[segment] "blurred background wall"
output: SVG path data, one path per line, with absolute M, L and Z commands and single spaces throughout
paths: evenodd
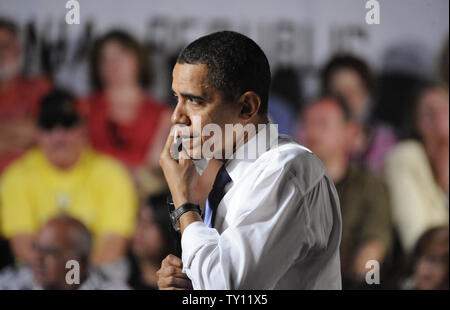
M 25 28 L 24 39 L 27 45 L 25 69 L 31 74 L 42 71 L 50 75 L 57 84 L 68 84 L 80 94 L 88 92 L 86 80 L 86 55 L 93 38 L 112 28 L 124 28 L 131 31 L 149 47 L 153 62 L 153 69 L 156 73 L 151 92 L 161 99 L 165 99 L 168 77 L 167 68 L 180 48 L 192 39 L 209 32 L 220 29 L 231 29 L 247 34 L 257 41 L 268 54 L 272 67 L 285 64 L 296 67 L 302 72 L 305 96 L 314 94 L 317 89 L 315 70 L 337 51 L 350 51 L 368 60 L 375 70 L 383 70 L 386 59 L 385 53 L 391 46 L 405 44 L 421 50 L 422 60 L 432 62 L 448 33 L 448 22 L 449 0 L 398 0 L 394 1 L 380 0 L 380 25 L 369 25 L 364 21 L 367 12 L 365 0 L 314 0 L 285 0 L 281 1 L 261 0 L 236 0 L 220 1 L 198 0 L 138 0 L 120 1 L 98 0 L 80 0 L 81 24 L 68 26 L 65 22 L 65 0 L 18 0 L 12 1 L 0 0 L 0 11 L 2 16 L 11 17 Z

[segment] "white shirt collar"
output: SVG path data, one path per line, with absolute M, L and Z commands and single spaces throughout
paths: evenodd
M 276 145 L 278 141 L 278 126 L 269 121 L 267 124 L 259 124 L 257 133 L 251 137 L 249 139 L 246 143 L 238 147 L 233 154 L 233 157 L 226 162 L 225 167 L 233 182 L 239 180 L 245 173 L 246 169 L 264 153 Z

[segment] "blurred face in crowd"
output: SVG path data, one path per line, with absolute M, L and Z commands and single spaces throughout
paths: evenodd
M 62 170 L 69 169 L 78 161 L 86 145 L 86 140 L 85 127 L 81 122 L 71 127 L 66 128 L 60 125 L 56 125 L 51 128 L 40 128 L 38 131 L 38 138 L 39 144 L 49 162 L 54 166 Z
M 425 249 L 424 253 L 419 258 L 414 267 L 414 282 L 417 289 L 429 290 L 438 289 L 448 289 L 449 257 L 448 238 L 448 232 L 443 231 L 439 232 L 440 235 L 447 234 L 445 242 L 436 242 L 436 240 L 431 240 Z
M 306 147 L 310 148 L 323 162 L 333 156 L 346 153 L 350 147 L 349 142 L 352 134 L 351 127 L 345 118 L 338 104 L 331 99 L 324 99 L 313 103 L 304 111 L 301 134 L 300 138 Z
M 20 48 L 19 43 L 17 39 L 8 29 L 0 28 L 0 82 L 6 81 L 14 77 L 19 73 L 20 67 Z
M 353 70 L 345 68 L 342 68 L 335 71 L 331 74 L 330 81 L 330 90 L 332 93 L 336 93 L 340 95 L 347 101 L 352 114 L 355 119 L 359 121 L 363 117 L 368 104 L 369 99 L 369 95 L 365 87 L 363 82 L 357 72 Z
M 80 282 L 82 278 L 81 274 L 84 270 L 83 261 L 75 251 L 77 247 L 76 242 L 76 231 L 57 223 L 49 223 L 42 228 L 33 244 L 33 253 L 31 263 L 31 267 L 35 281 L 45 289 L 70 289 L 77 286 L 66 284 L 66 273 L 70 270 L 66 268 L 66 262 L 73 259 L 77 260 L 80 264 Z
M 424 141 L 433 141 L 436 139 L 443 139 L 448 141 L 449 137 L 449 92 L 441 88 L 432 88 L 425 92 L 420 99 L 418 106 L 416 122 L 417 130 Z
M 107 87 L 117 86 L 127 84 L 135 84 L 138 80 L 138 62 L 137 57 L 131 49 L 125 47 L 115 40 L 110 40 L 104 44 L 100 55 L 100 75 L 104 85 Z
M 152 209 L 148 206 L 144 206 L 139 209 L 138 218 L 132 243 L 133 253 L 140 259 L 154 261 L 159 261 L 161 254 L 164 249 L 164 241 L 161 230 L 156 222 L 154 221 Z
M 216 124 L 222 129 L 222 133 L 225 133 L 225 124 L 232 124 L 243 123 L 239 116 L 242 108 L 240 105 L 227 102 L 224 98 L 223 93 L 210 85 L 208 78 L 208 69 L 206 65 L 202 64 L 181 64 L 177 63 L 174 68 L 173 73 L 173 77 L 172 88 L 174 95 L 177 99 L 177 105 L 172 115 L 171 120 L 173 124 L 183 124 L 188 126 L 190 136 L 186 137 L 191 148 L 200 148 L 203 143 L 211 137 L 208 135 L 202 137 L 202 129 L 207 124 Z M 194 126 L 193 121 L 194 117 L 201 117 L 201 126 Z M 226 142 L 230 145 L 233 141 L 225 141 L 225 135 L 222 136 L 222 149 L 224 149 Z M 217 152 L 222 150 L 211 150 Z

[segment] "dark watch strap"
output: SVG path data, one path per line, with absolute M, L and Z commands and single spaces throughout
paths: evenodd
M 180 217 L 185 213 L 190 211 L 194 211 L 198 213 L 201 217 L 202 215 L 202 211 L 199 205 L 194 204 L 190 203 L 185 203 L 176 209 L 172 209 L 170 213 L 170 218 L 173 226 L 176 231 L 179 233 L 180 229 L 177 225 L 177 223 Z

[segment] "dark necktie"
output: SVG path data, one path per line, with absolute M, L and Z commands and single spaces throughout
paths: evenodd
M 224 195 L 224 189 L 227 183 L 231 182 L 231 178 L 227 172 L 223 164 L 216 177 L 211 191 L 208 196 L 206 203 L 205 210 L 204 221 L 207 226 L 212 228 L 214 226 L 214 222 L 217 208 Z

